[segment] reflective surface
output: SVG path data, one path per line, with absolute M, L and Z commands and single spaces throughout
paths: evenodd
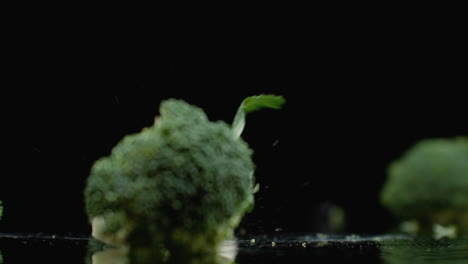
M 85 263 L 84 261 L 87 251 L 88 239 L 84 237 L 68 237 L 38 234 L 0 234 L 0 250 L 3 256 L 3 264 L 14 263 L 68 263 L 72 264 L 79 263 Z
M 243 238 L 236 241 L 228 241 L 219 252 L 226 259 L 235 257 L 235 264 L 268 263 L 330 263 L 330 261 L 339 261 L 339 263 L 352 263 L 417 264 L 430 263 L 435 264 L 439 263 L 452 264 L 468 263 L 468 238 L 454 240 L 444 239 L 438 241 L 413 239 L 405 236 L 384 236 L 362 237 L 355 235 L 336 237 L 318 234 L 319 235 L 291 235 L 263 236 L 248 238 Z M 111 263 L 115 264 L 128 263 L 124 250 L 120 250 L 105 248 L 99 243 L 86 237 L 73 236 L 68 237 L 38 234 L 0 234 L 0 264 L 3 259 L 3 264 L 18 263 L 77 263 L 96 264 Z M 150 261 L 134 261 L 131 263 L 153 263 Z
M 406 243 L 399 241 L 386 243 L 382 248 L 382 258 L 386 261 L 383 263 L 392 264 L 404 264 L 408 263 L 415 264 L 424 263 L 439 264 L 464 264 L 468 263 L 468 238 L 454 240 L 444 239 L 438 241 L 430 240 L 417 240 Z

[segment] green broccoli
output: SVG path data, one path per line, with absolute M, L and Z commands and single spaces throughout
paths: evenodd
M 253 208 L 255 187 L 253 174 L 255 168 L 252 158 L 252 149 L 239 137 L 245 123 L 245 114 L 265 107 L 279 109 L 285 101 L 282 97 L 270 95 L 261 95 L 245 99 L 236 115 L 232 127 L 221 121 L 210 122 L 202 109 L 180 100 L 170 99 L 162 102 L 160 106 L 160 116 L 156 118 L 153 126 L 144 129 L 139 133 L 127 136 L 114 147 L 110 156 L 99 159 L 92 167 L 85 191 L 86 209 L 93 228 L 93 237 L 114 245 L 125 245 L 129 247 L 131 256 L 148 256 L 162 263 L 217 263 L 217 249 L 222 241 L 233 236 L 233 230 L 240 222 L 244 214 Z
M 381 203 L 402 220 L 412 220 L 411 225 L 413 230 L 419 228 L 420 234 L 429 233 L 434 226 L 434 231 L 441 230 L 441 226 L 452 225 L 456 226 L 461 233 L 468 233 L 468 138 L 462 137 L 453 139 L 429 139 L 421 141 L 407 151 L 400 160 L 396 161 L 389 166 L 388 173 L 388 178 L 381 193 Z

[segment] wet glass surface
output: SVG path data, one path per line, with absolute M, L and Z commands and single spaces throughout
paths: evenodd
M 320 235 L 292 235 L 266 236 L 230 241 L 221 251 L 223 255 L 229 255 L 236 252 L 235 263 L 240 264 L 263 263 L 330 263 L 330 261 L 339 261 L 339 263 L 371 263 L 400 264 L 410 263 L 415 264 L 432 263 L 457 264 L 468 263 L 468 238 L 454 240 L 444 239 L 437 241 L 429 239 L 414 239 L 404 236 L 382 236 L 362 237 L 354 235 L 332 237 L 334 236 Z M 95 264 L 104 263 L 126 263 L 121 251 L 112 250 L 100 250 L 87 237 L 71 236 L 67 237 L 39 234 L 0 234 L 0 250 L 3 257 L 3 264 L 18 263 L 91 263 Z
M 81 263 L 79 264 L 85 263 L 85 257 L 87 253 L 88 238 L 84 237 L 68 237 L 51 235 L 37 234 L 0 234 L 0 252 L 2 252 L 3 258 L 3 263 L 0 264 L 15 263 Z

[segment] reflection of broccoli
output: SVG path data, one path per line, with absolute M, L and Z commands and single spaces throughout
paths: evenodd
M 468 245 L 464 239 L 456 240 L 443 240 L 437 241 L 421 238 L 412 242 L 410 241 L 397 240 L 385 242 L 382 242 L 380 247 L 380 254 L 383 260 L 382 263 L 391 264 L 404 264 L 427 263 L 461 264 L 467 264 L 466 253 L 468 250 Z
M 116 245 L 129 244 L 132 255 L 143 255 L 152 254 L 155 259 L 163 259 L 170 263 L 195 263 L 193 259 L 202 259 L 199 263 L 215 263 L 216 249 L 224 239 L 229 238 L 245 213 L 253 207 L 253 179 L 254 165 L 251 158 L 252 152 L 246 143 L 239 137 L 245 123 L 245 114 L 263 107 L 278 108 L 285 102 L 282 97 L 265 95 L 246 98 L 237 114 L 232 128 L 223 122 L 209 122 L 203 110 L 182 101 L 171 99 L 163 102 L 160 107 L 160 116 L 155 121 L 154 125 L 136 134 L 127 136 L 114 147 L 110 156 L 100 159 L 93 165 L 85 192 L 87 211 L 93 226 L 93 236 L 103 241 Z
M 462 232 L 468 232 L 468 138 L 458 138 L 454 139 L 435 139 L 423 140 L 407 151 L 401 159 L 390 165 L 388 172 L 388 179 L 381 194 L 382 203 L 393 213 L 403 219 L 415 219 L 423 230 L 428 230 L 434 224 L 448 225 L 452 224 L 457 226 Z

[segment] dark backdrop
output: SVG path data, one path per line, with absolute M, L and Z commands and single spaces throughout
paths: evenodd
M 243 220 L 242 227 L 252 233 L 268 233 L 280 229 L 286 231 L 319 231 L 314 221 L 320 213 L 321 204 L 328 201 L 343 206 L 347 216 L 347 232 L 372 233 L 385 232 L 394 221 L 379 203 L 379 191 L 386 176 L 386 166 L 419 139 L 431 137 L 449 137 L 467 134 L 466 101 L 462 88 L 466 90 L 466 78 L 457 63 L 461 54 L 447 50 L 433 54 L 434 47 L 409 40 L 412 36 L 405 36 L 406 42 L 376 39 L 371 43 L 356 36 L 342 34 L 340 38 L 316 38 L 315 43 L 306 43 L 301 39 L 290 38 L 279 43 L 274 41 L 237 41 L 228 37 L 200 46 L 190 38 L 177 43 L 165 43 L 150 54 L 135 52 L 125 56 L 111 46 L 76 45 L 36 46 L 34 50 L 20 46 L 8 62 L 6 87 L 15 93 L 2 95 L 2 173 L 0 177 L 0 199 L 4 201 L 4 218 L 0 223 L 1 232 L 34 232 L 88 234 L 89 228 L 83 206 L 83 190 L 90 167 L 96 159 L 109 154 L 111 149 L 123 136 L 140 131 L 143 127 L 151 125 L 161 99 L 180 98 L 204 108 L 211 120 L 231 121 L 239 104 L 244 97 L 262 93 L 272 93 L 286 96 L 287 103 L 283 111 L 264 110 L 249 116 L 244 138 L 255 152 L 254 158 L 257 165 L 256 177 L 261 187 L 256 197 L 256 209 Z

